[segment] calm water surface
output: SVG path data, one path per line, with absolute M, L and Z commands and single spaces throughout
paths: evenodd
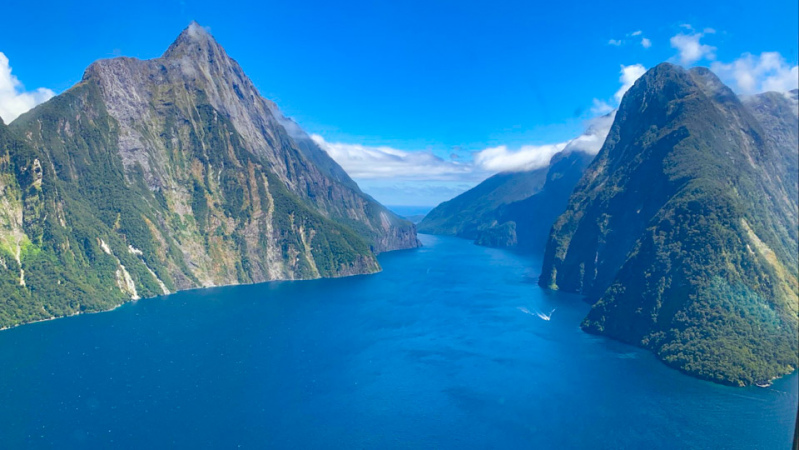
M 576 296 L 542 291 L 535 284 L 540 264 L 535 258 L 479 247 L 461 239 L 421 236 L 425 248 L 381 255 L 382 274 L 305 282 L 283 282 L 192 291 L 128 304 L 114 311 L 38 323 L 0 332 L 0 448 L 438 448 L 449 449 L 482 448 L 666 448 L 789 449 L 797 406 L 797 375 L 778 381 L 772 388 L 729 388 L 690 378 L 664 366 L 644 351 L 580 332 L 579 323 L 589 307 Z

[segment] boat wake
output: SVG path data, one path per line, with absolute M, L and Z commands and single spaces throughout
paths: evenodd
M 548 321 L 550 321 L 552 315 L 556 309 L 555 307 L 549 314 L 545 314 L 539 311 L 536 312 L 536 315 L 543 320 Z
M 553 309 L 549 314 L 542 313 L 541 311 L 537 311 L 534 313 L 529 310 L 525 307 L 518 307 L 517 309 L 526 314 L 539 317 L 541 319 L 546 321 L 550 321 L 552 315 L 557 308 Z

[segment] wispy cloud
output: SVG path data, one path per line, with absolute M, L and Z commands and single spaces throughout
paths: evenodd
M 625 35 L 625 39 L 611 39 L 608 41 L 608 45 L 619 47 L 626 44 L 628 42 L 639 42 L 643 48 L 650 48 L 652 44 L 651 40 L 645 37 L 642 30 L 636 30 Z
M 603 145 L 615 118 L 615 110 L 607 114 L 591 119 L 587 122 L 587 129 L 583 134 L 572 140 L 567 143 L 564 149 L 565 152 L 580 151 L 592 155 L 597 154 L 601 149 Z
M 8 59 L 4 53 L 0 52 L 0 115 L 5 123 L 9 123 L 35 106 L 53 97 L 55 94 L 52 90 L 44 88 L 39 88 L 32 91 L 25 91 L 23 84 L 12 74 L 12 70 Z
M 321 136 L 315 134 L 310 137 L 351 175 L 355 179 L 429 180 L 443 181 L 469 179 L 475 170 L 472 165 L 441 158 L 428 151 L 407 151 L 395 149 L 387 146 L 367 146 L 359 144 L 328 142 Z

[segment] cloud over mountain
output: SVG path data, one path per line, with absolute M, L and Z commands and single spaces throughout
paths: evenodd
M 4 53 L 0 52 L 0 116 L 5 123 L 9 123 L 35 106 L 53 97 L 55 94 L 52 90 L 45 88 L 41 88 L 31 91 L 25 91 L 23 84 L 13 75 L 9 60 Z
M 797 88 L 799 84 L 799 66 L 790 66 L 778 52 L 764 52 L 759 55 L 745 54 L 736 60 L 730 63 L 715 62 L 711 64 L 711 69 L 724 81 L 729 84 L 737 91 L 742 94 L 750 94 L 769 91 L 783 92 Z

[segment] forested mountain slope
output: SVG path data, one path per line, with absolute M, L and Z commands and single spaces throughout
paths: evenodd
M 686 70 L 665 62 L 645 73 L 625 95 L 604 146 L 575 189 L 566 211 L 555 222 L 547 245 L 540 285 L 584 294 L 595 304 L 582 325 L 587 331 L 602 334 L 650 349 L 668 364 L 699 377 L 736 385 L 764 382 L 794 370 L 797 364 L 797 275 L 796 114 L 786 114 L 780 99 L 771 94 L 744 103 L 706 68 Z

